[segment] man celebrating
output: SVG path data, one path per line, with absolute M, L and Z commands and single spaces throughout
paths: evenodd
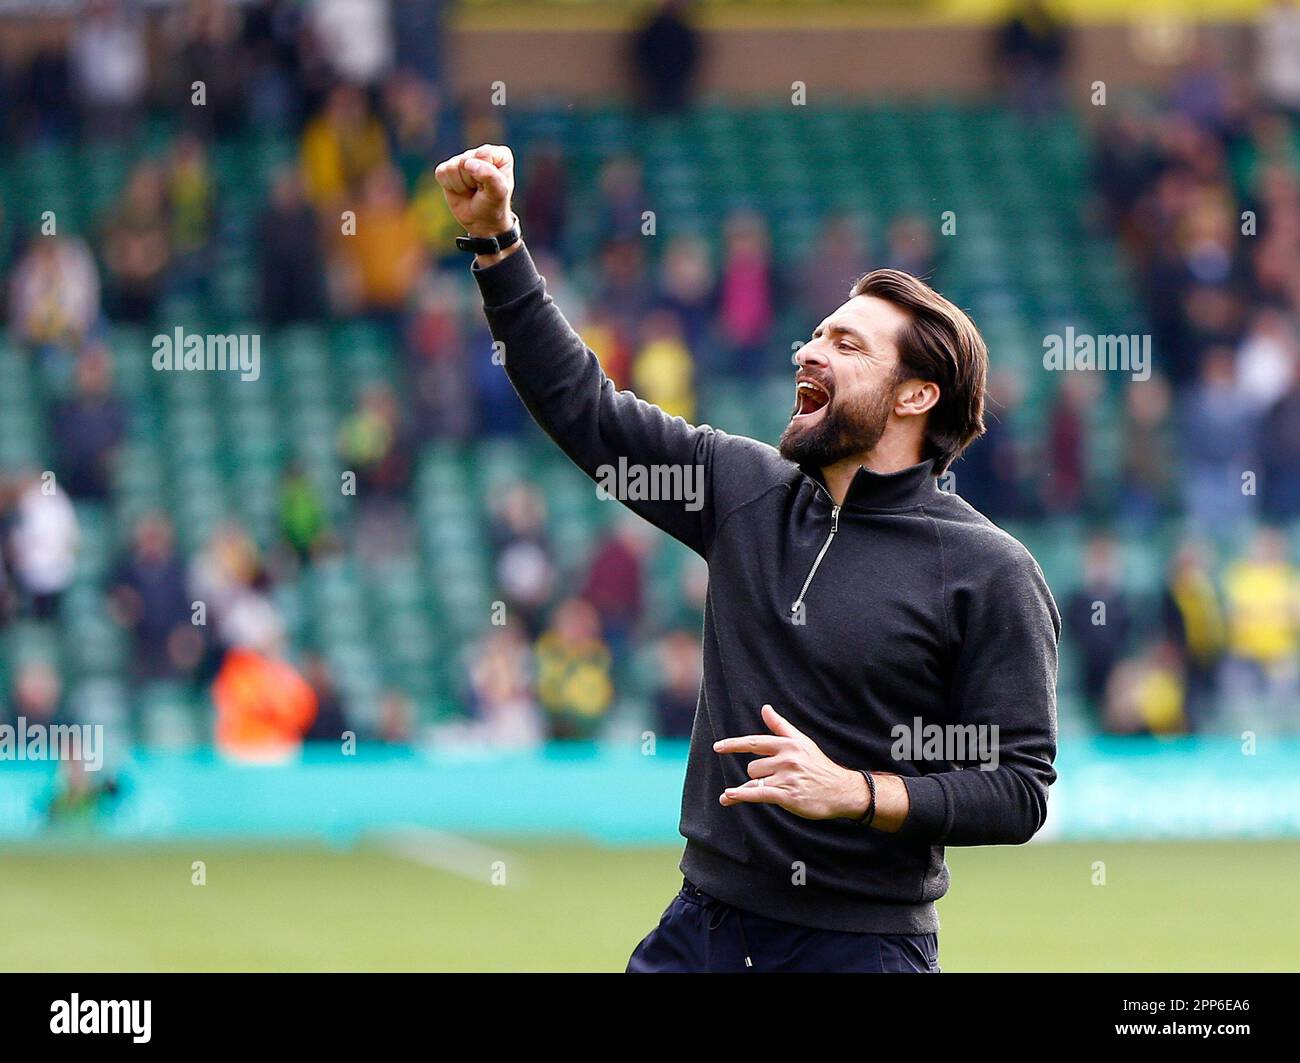
M 509 377 L 534 419 L 585 473 L 606 481 L 611 467 L 665 473 L 660 482 L 703 482 L 689 500 L 628 491 L 627 506 L 707 559 L 710 575 L 703 630 L 703 675 L 682 801 L 684 887 L 631 957 L 628 971 L 938 971 L 936 902 L 949 886 L 943 846 L 1025 843 L 1044 822 L 1056 742 L 1055 691 L 1060 616 L 1038 567 L 1024 548 L 936 480 L 982 430 L 987 350 L 969 317 L 918 279 L 892 269 L 866 273 L 797 353 L 794 409 L 778 448 L 676 418 L 614 386 L 547 294 L 511 212 L 513 157 L 505 146 L 485 145 L 442 162 L 436 171 L 452 213 L 468 232 L 457 244 L 477 255 L 472 268 Z

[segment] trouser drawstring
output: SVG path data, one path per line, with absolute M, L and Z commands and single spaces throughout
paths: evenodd
M 740 911 L 720 902 L 716 902 L 716 907 L 709 917 L 708 930 L 713 931 L 720 928 L 728 913 L 734 914 L 745 966 L 752 969 L 753 965 L 749 946 Z
M 733 909 L 735 916 L 744 959 L 745 966 L 749 969 L 753 967 L 750 951 L 743 924 L 743 919 L 739 910 Z

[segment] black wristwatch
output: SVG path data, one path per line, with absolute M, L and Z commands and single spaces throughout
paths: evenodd
M 521 233 L 517 215 L 512 215 L 513 223 L 510 229 L 491 237 L 473 237 L 468 235 L 457 237 L 455 242 L 459 250 L 477 255 L 492 255 L 511 247 L 521 239 Z

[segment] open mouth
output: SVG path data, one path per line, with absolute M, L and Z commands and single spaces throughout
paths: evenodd
M 830 393 L 824 388 L 812 380 L 799 380 L 796 384 L 796 402 L 793 417 L 798 418 L 810 416 L 823 409 L 830 401 Z

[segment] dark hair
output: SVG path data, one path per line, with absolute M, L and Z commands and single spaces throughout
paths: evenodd
M 940 397 L 928 416 L 922 457 L 934 459 L 934 475 L 942 474 L 970 443 L 984 432 L 984 410 L 988 360 L 987 346 L 968 314 L 919 279 L 900 270 L 885 268 L 866 273 L 853 285 L 850 296 L 868 295 L 878 297 L 904 310 L 910 318 L 896 339 L 899 357 L 898 381 L 914 377 L 938 385 Z

